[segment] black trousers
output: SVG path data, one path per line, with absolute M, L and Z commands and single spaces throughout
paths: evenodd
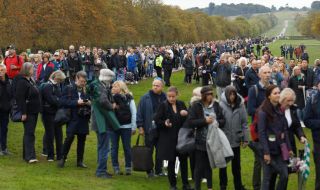
M 156 142 L 154 141 L 155 140 L 150 138 L 150 134 L 146 133 L 145 134 L 145 145 L 150 148 L 152 153 L 155 152 L 155 171 L 154 170 L 148 171 L 147 170 L 147 174 L 149 174 L 154 172 L 156 173 L 154 174 L 158 174 L 162 173 L 163 164 L 163 160 L 158 159 L 157 153 L 157 149 Z
M 8 130 L 9 116 L 9 112 L 2 112 L 1 110 L 0 115 L 0 145 L 1 143 L 0 151 L 5 151 L 7 148 L 7 136 Z
M 74 139 L 75 135 L 77 136 L 77 163 L 79 163 L 83 161 L 85 145 L 86 138 L 86 134 L 73 134 L 67 133 L 67 136 L 64 143 L 63 148 L 63 159 L 67 159 L 67 154 L 68 156 L 69 151 Z
M 262 163 L 263 162 L 256 153 L 254 153 L 254 164 L 252 180 L 253 188 L 255 190 L 260 190 L 261 188 L 261 179 Z
M 241 154 L 240 151 L 240 147 L 235 147 L 237 148 L 232 148 L 232 149 L 234 153 L 234 157 L 231 164 L 232 164 L 232 172 L 233 176 L 234 188 L 236 190 L 241 190 L 242 188 L 241 169 L 240 158 Z M 227 168 L 222 168 L 219 170 L 220 184 L 221 189 L 226 189 L 228 180 L 227 173 Z
M 27 114 L 27 118 L 26 121 L 23 122 L 24 129 L 23 142 L 23 159 L 26 161 L 28 161 L 32 159 L 36 159 L 35 146 L 35 130 L 37 123 L 38 114 Z
M 180 162 L 180 166 L 182 182 L 183 186 L 187 186 L 188 184 L 188 168 L 187 155 L 178 155 L 179 160 Z M 168 176 L 169 182 L 171 186 L 171 187 L 175 187 L 177 183 L 177 181 L 175 173 L 175 161 L 169 161 L 168 164 Z
M 166 86 L 170 86 L 171 85 L 170 80 L 172 72 L 172 69 L 164 69 L 164 78 L 165 84 Z
M 157 77 L 162 78 L 162 68 L 161 67 L 157 67 L 156 65 L 155 69 L 157 74 Z
M 196 150 L 195 153 L 195 170 L 194 174 L 195 182 L 195 190 L 201 190 L 201 184 L 202 178 L 206 178 L 207 180 L 207 185 L 208 189 L 211 189 L 212 187 L 212 170 L 209 161 L 208 155 L 206 151 Z
M 186 74 L 185 77 L 185 82 L 191 84 L 192 82 L 192 74 L 190 75 L 191 74 Z
M 45 129 L 45 142 L 47 150 L 48 157 L 46 158 L 50 159 L 54 159 L 54 139 L 56 143 L 56 152 L 57 160 L 63 159 L 62 158 L 62 147 L 63 137 L 62 126 L 59 126 L 54 123 L 54 120 L 55 114 L 43 113 L 43 115 L 42 116 Z

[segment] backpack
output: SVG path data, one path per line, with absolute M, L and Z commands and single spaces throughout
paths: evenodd
M 117 107 L 119 108 L 115 109 L 115 114 L 120 124 L 121 125 L 130 124 L 131 122 L 132 115 L 131 114 L 130 106 L 130 102 L 132 99 L 133 98 L 129 95 L 125 95 L 117 94 L 113 96 L 115 103 L 119 106 Z

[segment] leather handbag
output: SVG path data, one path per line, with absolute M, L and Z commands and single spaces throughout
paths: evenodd
M 12 121 L 13 122 L 23 122 L 21 121 L 22 117 L 22 113 L 19 108 L 15 99 L 14 98 L 11 102 L 10 118 Z
M 139 145 L 140 134 L 137 139 L 136 144 L 133 148 L 132 146 L 132 158 L 133 170 L 136 171 L 148 171 L 152 170 L 154 165 L 153 163 L 152 154 L 152 150 L 151 148 L 144 145 Z
M 54 121 L 56 124 L 61 126 L 69 122 L 71 117 L 71 110 L 69 109 L 62 108 L 58 109 L 55 115 Z
M 178 140 L 176 148 L 179 153 L 183 154 L 193 152 L 195 149 L 195 134 L 194 129 L 190 128 L 180 128 L 178 135 Z

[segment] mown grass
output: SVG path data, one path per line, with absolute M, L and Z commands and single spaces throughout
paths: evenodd
M 40 162 L 34 165 L 29 165 L 22 161 L 22 148 L 21 150 L 23 129 L 22 124 L 10 123 L 9 130 L 9 148 L 14 154 L 7 157 L 0 157 L 0 189 L 8 189 L 13 190 L 20 189 L 27 190 L 31 189 L 35 190 L 40 189 L 71 189 L 124 190 L 128 189 L 137 190 L 143 189 L 158 190 L 163 190 L 168 189 L 168 185 L 167 178 L 146 179 L 145 173 L 138 172 L 134 172 L 132 176 L 117 176 L 109 180 L 98 179 L 94 176 L 96 164 L 96 137 L 94 132 L 91 132 L 87 139 L 85 154 L 85 163 L 90 167 L 87 169 L 79 169 L 75 167 L 76 158 L 75 153 L 75 143 L 73 144 L 65 169 L 58 169 L 55 162 L 50 164 L 40 155 L 42 148 L 42 137 L 44 129 L 39 119 L 36 132 L 36 151 Z M 243 182 L 250 190 L 251 184 L 253 161 L 253 153 L 248 149 L 242 149 L 241 155 L 242 171 L 242 176 Z M 187 102 L 191 96 L 193 88 L 198 85 L 187 85 L 182 82 L 184 76 L 183 71 L 174 74 L 172 78 L 172 84 L 178 87 L 180 91 L 180 99 Z M 129 86 L 134 94 L 137 103 L 140 97 L 151 88 L 151 80 L 145 80 L 134 86 Z M 291 175 L 288 189 L 294 189 L 297 185 L 297 179 L 296 175 Z M 214 185 L 214 189 L 218 189 L 219 183 L 218 170 L 214 170 L 213 181 Z M 312 170 L 310 178 L 307 184 L 307 189 L 311 189 L 314 184 L 314 171 Z M 229 184 L 228 189 L 233 189 L 231 170 L 229 166 Z M 120 161 L 122 165 L 123 161 L 123 152 L 120 147 Z M 305 129 L 308 138 L 311 139 L 309 130 Z M 109 171 L 112 172 L 111 165 L 109 160 L 108 167 Z M 131 142 L 135 143 L 136 135 Z M 177 186 L 181 186 L 179 182 Z

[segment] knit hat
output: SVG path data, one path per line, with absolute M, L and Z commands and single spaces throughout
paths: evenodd
M 202 95 L 208 93 L 209 92 L 213 92 L 213 88 L 210 86 L 204 86 L 203 88 L 202 86 L 201 93 Z
M 111 82 L 113 79 L 115 75 L 114 72 L 109 69 L 101 69 L 100 71 L 99 80 L 102 81 L 107 82 Z

